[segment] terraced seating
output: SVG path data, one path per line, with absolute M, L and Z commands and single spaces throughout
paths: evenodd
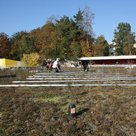
M 116 73 L 117 74 L 110 73 L 104 74 L 106 73 L 96 73 L 86 72 L 88 73 L 76 71 L 73 72 L 65 71 L 58 73 L 49 73 L 43 72 L 45 73 L 37 72 L 33 75 L 27 77 L 26 80 L 20 81 L 12 81 L 12 83 L 10 84 L 0 85 L 0 87 L 18 87 L 22 86 L 31 87 L 63 87 L 70 86 L 74 87 L 79 86 L 83 86 L 87 87 L 92 86 L 136 86 L 136 77 L 130 76 L 132 75 L 127 75 Z

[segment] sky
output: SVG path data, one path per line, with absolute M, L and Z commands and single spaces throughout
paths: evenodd
M 93 21 L 93 25 L 92 26 L 95 37 L 97 37 L 101 35 L 104 35 L 106 40 L 110 43 L 112 40 L 114 35 L 114 31 L 120 22 L 129 23 L 131 26 L 132 32 L 136 32 L 136 0 L 0 0 L 0 32 L 3 32 L 10 36 L 11 36 L 17 32 L 24 31 L 28 31 L 28 32 L 39 27 L 42 27 L 46 22 L 48 18 L 53 17 L 53 16 L 57 18 L 62 17 L 65 15 L 71 18 L 77 13 L 79 9 L 83 10 L 86 8 L 84 7 L 89 7 L 90 11 L 95 14 Z

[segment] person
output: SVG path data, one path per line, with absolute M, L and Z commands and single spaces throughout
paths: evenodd
M 47 70 L 50 72 L 52 69 L 52 61 L 49 59 L 46 65 Z
M 81 61 L 84 71 L 89 71 L 89 65 L 88 67 L 89 61 L 87 60 L 82 60 L 82 63 Z
M 54 62 L 52 67 L 54 67 L 52 68 L 56 71 L 54 72 L 60 72 L 60 67 L 59 58 L 57 58 Z

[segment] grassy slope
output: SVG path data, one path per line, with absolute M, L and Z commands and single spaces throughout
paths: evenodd
M 136 87 L 90 87 L 69 87 L 61 88 L 63 87 L 58 88 L 52 87 L 40 88 L 0 88 L 0 135 L 5 136 L 52 136 L 74 136 L 109 136 L 135 136 L 136 134 Z M 69 118 L 68 113 L 68 106 L 71 102 L 75 103 L 77 111 L 77 116 L 72 119 Z M 20 78 L 22 76 L 17 76 Z

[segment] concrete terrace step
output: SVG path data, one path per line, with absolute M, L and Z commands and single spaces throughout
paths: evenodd
M 52 73 L 40 73 L 38 72 L 28 77 L 27 76 L 26 80 L 20 81 L 12 81 L 12 83 L 10 84 L 0 85 L 0 87 L 66 87 L 70 86 L 75 87 L 92 87 L 99 86 L 103 87 L 110 86 L 127 86 L 136 87 L 136 77 L 135 77 L 128 75 L 116 73 L 117 74 L 109 73 L 101 73 L 75 72 L 70 72 Z
M 93 82 L 105 82 L 120 81 L 126 81 L 124 82 L 131 81 L 136 81 L 136 80 L 130 79 L 126 79 L 122 80 L 118 79 L 110 79 L 112 80 L 106 79 L 100 79 L 102 80 L 98 79 L 92 79 L 88 80 L 90 79 L 86 80 L 81 80 L 83 79 L 79 80 L 66 80 L 68 79 L 62 80 L 50 80 L 46 79 L 48 80 L 40 80 L 36 81 L 38 80 L 33 80 L 19 81 L 12 81 L 12 83 L 67 83 L 65 82 L 69 83 L 78 82 L 83 82 L 81 83 L 85 82 L 83 83 L 88 82 L 86 83 L 90 82 L 88 83 Z
M 99 86 L 100 87 L 115 86 L 123 86 L 132 87 L 136 87 L 136 84 L 10 84 L 6 85 L 0 85 L 0 87 L 66 87 L 70 86 L 75 87 L 95 87 Z
M 84 78 L 80 77 L 75 77 L 77 78 L 73 77 L 68 78 L 70 77 L 29 77 L 25 79 L 30 80 L 87 80 L 85 81 L 89 80 L 93 80 L 96 81 L 94 80 L 100 81 L 104 81 L 115 80 L 119 80 L 117 81 L 121 80 L 125 80 L 126 82 L 126 80 L 131 81 L 136 81 L 136 77 L 99 77 L 91 78 L 87 77 L 89 78 L 85 77 L 87 78 L 82 77 Z

